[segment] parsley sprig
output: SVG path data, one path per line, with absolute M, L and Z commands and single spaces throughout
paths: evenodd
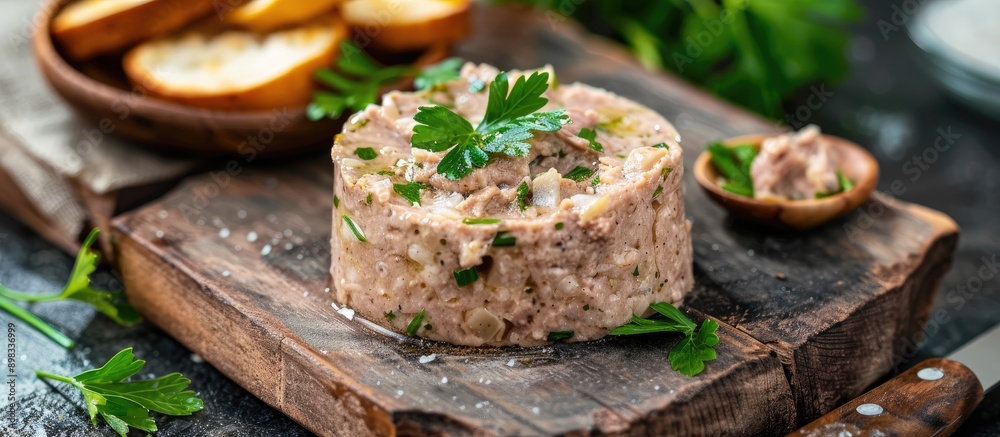
M 632 335 L 663 332 L 676 332 L 685 335 L 669 353 L 668 358 L 673 369 L 689 376 L 697 375 L 705 369 L 705 362 L 716 359 L 716 352 L 714 348 L 719 341 L 716 331 L 720 325 L 709 319 L 705 319 L 699 327 L 676 308 L 670 304 L 660 302 L 649 306 L 661 317 L 641 318 L 633 315 L 631 322 L 611 331 L 608 335 Z
M 739 145 L 730 147 L 717 142 L 707 145 L 714 166 L 726 180 L 722 188 L 733 193 L 749 197 L 754 197 L 753 183 L 750 170 L 752 162 L 758 154 L 758 149 L 751 145 Z
M 151 433 L 158 431 L 156 424 L 148 412 L 153 411 L 163 414 L 177 416 L 186 416 L 204 408 L 203 402 L 193 391 L 185 390 L 192 382 L 179 373 L 173 373 L 157 378 L 134 381 L 125 381 L 140 371 L 145 366 L 145 360 L 135 360 L 131 347 L 119 352 L 100 368 L 89 370 L 71 377 L 35 370 L 36 375 L 40 378 L 66 383 L 80 390 L 92 423 L 96 426 L 98 415 L 122 437 L 127 435 L 130 427 Z
M 350 41 L 343 41 L 340 46 L 340 54 L 335 67 L 319 70 L 315 75 L 316 79 L 331 89 L 317 92 L 313 95 L 313 101 L 307 106 L 306 115 L 310 120 L 316 121 L 325 117 L 336 119 L 348 111 L 353 112 L 361 111 L 368 105 L 376 102 L 382 87 L 399 81 L 406 77 L 415 76 L 414 85 L 417 90 L 430 89 L 458 77 L 458 70 L 464 61 L 458 58 L 449 58 L 437 64 L 423 68 L 413 65 L 382 65 L 370 57 L 360 48 Z
M 554 132 L 571 121 L 562 109 L 536 113 L 549 101 L 541 95 L 547 90 L 549 74 L 545 72 L 535 72 L 527 77 L 521 75 L 510 88 L 506 73 L 500 72 L 490 85 L 487 107 L 482 121 L 474 129 L 469 121 L 444 106 L 421 106 L 413 119 L 417 122 L 411 142 L 414 147 L 435 152 L 448 151 L 438 165 L 437 172 L 452 180 L 457 180 L 468 175 L 476 168 L 483 168 L 488 162 L 492 153 L 512 156 L 527 156 L 530 149 L 529 139 L 534 138 L 534 132 Z
M 16 305 L 12 300 L 35 303 L 68 300 L 73 300 L 86 303 L 121 325 L 130 326 L 141 322 L 143 317 L 127 302 L 122 294 L 98 289 L 91 286 L 90 275 L 96 271 L 100 260 L 100 253 L 90 247 L 96 242 L 100 230 L 94 229 L 83 242 L 67 283 L 58 294 L 38 294 L 18 292 L 0 285 L 0 308 L 32 326 L 65 348 L 72 348 L 74 342 L 28 311 Z

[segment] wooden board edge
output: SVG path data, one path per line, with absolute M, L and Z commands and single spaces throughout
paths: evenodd
M 260 314 L 219 299 L 214 292 L 211 284 L 200 285 L 178 264 L 166 262 L 155 263 L 163 256 L 143 247 L 154 243 L 133 240 L 126 217 L 114 219 L 112 241 L 119 255 L 118 264 L 129 300 L 147 320 L 162 329 L 201 357 L 226 376 L 264 402 L 320 435 L 393 435 L 389 414 L 379 408 L 368 393 L 359 393 L 342 383 L 344 377 L 328 365 L 317 366 L 307 362 L 308 354 L 295 344 L 300 339 L 273 335 L 275 321 L 265 314 Z M 295 397 L 309 396 L 316 409 L 296 409 Z M 324 368 L 323 375 L 314 375 L 316 368 Z M 169 269 L 156 267 L 164 264 L 169 265 Z
M 719 333 L 730 339 L 748 355 L 751 359 L 728 369 L 712 381 L 712 389 L 706 390 L 704 386 L 682 392 L 673 403 L 643 418 L 643 422 L 629 430 L 628 435 L 700 435 L 711 436 L 734 435 L 778 435 L 791 431 L 797 421 L 792 389 L 778 354 L 743 331 L 692 309 L 698 320 L 708 318 L 720 324 Z M 701 422 L 693 422 L 691 418 L 699 418 Z M 768 411 L 764 414 L 759 413 L 762 408 Z M 728 408 L 735 404 L 740 409 Z
M 784 359 L 796 399 L 799 426 L 806 424 L 860 394 L 917 351 L 910 342 L 917 342 L 928 320 L 938 288 L 946 272 L 950 270 L 958 239 L 958 227 L 948 216 L 921 206 L 903 205 L 904 209 L 928 220 L 935 228 L 935 234 L 929 241 L 922 257 L 911 264 L 912 268 L 894 276 L 903 280 L 882 282 L 887 289 L 877 297 L 851 313 L 844 319 L 795 348 L 788 345 L 775 343 L 771 345 Z M 841 365 L 836 369 L 827 369 L 820 363 L 831 354 L 836 354 Z M 848 388 L 836 394 L 830 387 Z

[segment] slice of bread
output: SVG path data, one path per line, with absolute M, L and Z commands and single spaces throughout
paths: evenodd
M 310 100 L 316 85 L 313 76 L 316 71 L 332 64 L 337 54 L 340 41 L 347 37 L 347 29 L 331 14 L 296 27 L 267 34 L 258 34 L 246 31 L 229 30 L 221 32 L 190 31 L 179 36 L 146 42 L 128 52 L 123 61 L 125 71 L 131 82 L 148 90 L 150 94 L 164 99 L 199 107 L 229 110 L 256 110 L 283 107 L 303 108 Z
M 66 5 L 55 17 L 51 25 L 52 36 L 60 43 L 67 56 L 79 62 L 99 55 L 117 52 L 146 39 L 168 34 L 201 17 L 210 13 L 213 9 L 213 0 L 79 0 Z
M 225 17 L 225 22 L 259 32 L 266 32 L 307 21 L 328 12 L 341 2 L 341 0 L 252 0 L 235 9 Z
M 442 43 L 455 42 L 467 36 L 470 30 L 470 20 L 471 0 L 347 0 L 341 8 L 345 21 L 353 27 L 358 34 L 371 37 L 375 46 L 384 50 L 397 51 L 419 50 Z

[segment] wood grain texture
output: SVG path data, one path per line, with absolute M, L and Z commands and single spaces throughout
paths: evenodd
M 707 314 L 723 323 L 719 356 L 703 375 L 690 379 L 670 370 L 664 358 L 676 337 L 656 336 L 529 349 L 474 350 L 413 341 L 387 335 L 336 313 L 326 292 L 331 166 L 324 154 L 287 167 L 250 169 L 221 185 L 209 175 L 191 179 L 165 198 L 115 221 L 120 261 L 130 299 L 145 315 L 251 391 L 320 434 L 364 432 L 379 434 L 613 434 L 744 435 L 785 433 L 861 393 L 892 367 L 893 358 L 926 322 L 934 290 L 950 263 L 958 233 L 955 224 L 942 214 L 877 195 L 857 212 L 808 234 L 782 233 L 735 222 L 705 197 L 692 178 L 686 178 L 686 210 L 693 223 L 696 287 L 685 303 L 697 315 Z M 622 48 L 587 36 L 571 24 L 511 8 L 478 8 L 474 36 L 458 49 L 462 57 L 510 68 L 528 68 L 551 62 L 563 83 L 580 81 L 603 87 L 653 108 L 674 122 L 682 135 L 688 169 L 706 141 L 777 129 L 772 124 L 709 97 L 676 79 L 643 71 Z M 171 306 L 170 301 L 181 298 L 198 310 Z M 435 361 L 421 365 L 417 358 L 437 353 Z M 242 355 L 241 348 L 260 352 Z
M 119 261 L 130 299 L 147 317 L 252 392 L 320 434 L 461 434 L 544 435 L 589 432 L 624 435 L 665 434 L 704 435 L 774 433 L 789 429 L 794 418 L 790 391 L 777 356 L 745 334 L 723 326 L 718 358 L 703 375 L 691 379 L 669 369 L 665 355 L 679 338 L 667 335 L 528 349 L 487 349 L 463 348 L 383 334 L 359 321 L 349 321 L 332 309 L 326 289 L 329 239 L 331 190 L 329 164 L 319 159 L 281 170 L 252 170 L 234 179 L 202 209 L 190 195 L 212 185 L 212 179 L 194 178 L 164 200 L 117 221 Z M 437 354 L 433 362 L 420 364 L 419 357 Z M 246 238 L 252 231 L 258 236 L 253 243 Z M 272 249 L 263 257 L 260 253 L 266 244 Z
M 823 416 L 788 436 L 823 437 L 834 437 L 842 435 L 928 437 L 950 435 L 964 422 L 983 398 L 983 389 L 972 371 L 960 363 L 945 359 L 936 358 L 921 362 L 907 371 Z M 920 371 L 936 371 L 926 375 L 931 378 L 940 376 L 939 380 L 922 378 Z

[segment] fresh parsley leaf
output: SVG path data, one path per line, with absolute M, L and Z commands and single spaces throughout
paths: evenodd
M 599 142 L 596 141 L 596 132 L 592 129 L 584 128 L 579 132 L 578 136 L 589 141 L 589 148 L 592 150 L 603 153 L 604 149 L 603 145 Z
M 564 227 L 564 223 L 562 222 L 557 222 L 556 224 L 555 222 L 554 228 L 557 230 L 562 230 Z
M 651 146 L 654 148 L 669 149 L 669 147 L 666 143 L 662 142 Z
M 335 208 L 339 208 L 339 205 L 340 201 L 338 196 L 336 195 L 334 195 L 333 199 L 333 203 L 335 207 Z
M 580 182 L 586 179 L 592 175 L 594 171 L 586 167 L 581 166 L 577 166 L 562 177 L 564 178 L 572 180 L 576 182 Z
M 548 73 L 536 72 L 527 78 L 521 76 L 507 94 L 508 83 L 506 73 L 499 73 L 490 87 L 490 93 L 483 121 L 474 129 L 468 121 L 448 108 L 441 106 L 421 106 L 414 118 L 417 123 L 411 141 L 414 147 L 436 152 L 449 150 L 438 164 L 437 172 L 452 180 L 461 179 L 477 168 L 483 168 L 489 161 L 488 153 L 512 156 L 526 156 L 530 148 L 529 139 L 533 138 L 535 132 L 554 132 L 571 121 L 563 109 L 538 113 L 534 113 L 546 104 L 547 100 L 541 96 L 547 88 Z
M 853 182 L 848 178 L 840 171 L 837 171 L 838 182 L 841 192 L 845 192 L 851 190 L 854 186 Z
M 469 225 L 484 225 L 497 224 L 501 222 L 501 220 L 497 218 L 463 218 L 462 223 Z
M 518 185 L 515 199 L 517 204 L 520 211 L 525 211 L 527 207 L 526 199 L 529 192 L 530 188 L 526 181 L 523 181 Z
M 316 79 L 330 88 L 330 91 L 320 91 L 315 93 L 312 101 L 307 108 L 306 114 L 310 120 L 314 121 L 327 117 L 336 120 L 348 110 L 354 112 L 362 110 L 369 104 L 376 102 L 381 88 L 386 85 L 398 81 L 405 76 L 412 74 L 416 69 L 411 65 L 382 66 L 367 55 L 353 43 L 345 40 L 340 44 L 340 54 L 336 65 L 337 69 L 328 68 L 317 71 L 315 75 Z
M 378 154 L 373 148 L 369 147 L 356 148 L 355 153 L 360 159 L 365 160 L 371 160 L 377 158 Z
M 166 415 L 179 416 L 189 415 L 204 408 L 203 402 L 193 391 L 185 390 L 192 382 L 178 373 L 173 373 L 157 378 L 134 381 L 124 381 L 139 372 L 145 366 L 145 361 L 135 359 L 131 347 L 121 351 L 113 357 L 102 367 L 84 372 L 72 377 L 57 375 L 42 371 L 35 372 L 39 378 L 62 382 L 71 385 L 81 391 L 91 422 L 96 425 L 98 415 L 121 436 L 126 437 L 130 426 L 149 433 L 157 432 L 157 425 L 148 412 L 153 411 Z
M 466 176 L 476 168 L 483 168 L 488 161 L 489 157 L 475 142 L 470 140 L 453 147 L 442 159 L 438 164 L 437 171 L 449 179 L 456 180 Z
M 368 192 L 365 198 L 365 203 L 368 207 L 369 206 L 372 204 L 373 197 L 373 193 L 372 192 Z
M 420 191 L 429 188 L 429 186 L 425 184 L 417 182 L 411 182 L 404 184 L 393 184 L 393 190 L 407 200 L 412 206 L 420 206 Z
M 444 106 L 421 106 L 413 118 L 418 124 L 413 129 L 412 143 L 413 147 L 428 150 L 434 152 L 440 152 L 461 144 L 465 144 L 480 137 L 469 121 Z
M 710 319 L 705 319 L 699 327 L 675 307 L 667 303 L 660 302 L 649 306 L 661 316 L 645 319 L 633 315 L 631 322 L 611 331 L 608 335 L 633 335 L 663 332 L 672 332 L 681 333 L 685 336 L 673 347 L 667 356 L 672 368 L 688 376 L 693 376 L 703 372 L 706 362 L 716 359 L 715 347 L 719 341 L 716 331 L 719 325 Z
M 421 310 L 416 314 L 406 328 L 406 332 L 408 336 L 415 336 L 421 325 L 425 316 L 425 311 Z
M 744 145 L 729 147 L 717 142 L 709 145 L 708 150 L 711 156 L 713 165 L 726 180 L 722 188 L 733 193 L 750 197 L 754 196 L 752 179 L 750 173 L 751 164 L 757 153 L 757 149 L 749 145 Z
M 705 367 L 705 362 L 713 360 L 717 357 L 714 347 L 720 342 L 716 332 L 719 326 L 716 322 L 706 319 L 698 330 L 691 334 L 686 335 L 669 353 L 668 358 L 673 369 L 687 376 L 693 376 L 702 372 Z
M 92 248 L 99 235 L 99 230 L 94 228 L 83 242 L 68 280 L 60 293 L 56 294 L 32 294 L 19 292 L 0 286 L 0 297 L 28 302 L 43 302 L 65 300 L 74 300 L 88 304 L 120 325 L 129 326 L 139 323 L 143 320 L 137 311 L 128 303 L 122 294 L 93 288 L 91 284 L 90 275 L 95 272 L 100 262 L 100 253 Z
M 414 80 L 414 87 L 418 90 L 422 90 L 433 89 L 445 83 L 459 78 L 459 70 L 465 61 L 461 58 L 453 57 L 444 60 L 434 65 L 429 66 L 421 70 Z
M 489 153 L 501 153 L 511 156 L 527 156 L 531 146 L 526 141 L 534 137 L 534 132 L 552 132 L 557 131 L 569 121 L 564 109 L 550 111 L 531 114 L 516 118 L 505 124 L 501 124 L 484 134 L 482 149 Z
M 457 283 L 459 287 L 463 287 L 473 283 L 479 278 L 477 272 L 474 267 L 465 269 L 462 270 L 454 271 L 453 274 Z
M 367 242 L 367 238 L 363 232 L 353 219 L 346 215 L 342 215 L 342 218 L 347 226 L 357 239 L 361 242 Z
M 497 247 L 513 246 L 516 245 L 516 238 L 507 231 L 497 233 L 492 243 L 492 246 Z
M 557 331 L 548 333 L 547 337 L 547 341 L 553 342 L 567 339 L 572 338 L 575 332 L 571 330 L 564 331 Z
M 480 133 L 485 133 L 495 126 L 508 120 L 529 115 L 547 105 L 548 99 L 540 97 L 548 87 L 549 74 L 545 72 L 535 72 L 528 76 L 522 76 L 517 79 L 513 87 L 509 87 L 509 82 L 505 72 L 500 72 L 490 85 L 487 107 L 484 117 L 477 129 Z

